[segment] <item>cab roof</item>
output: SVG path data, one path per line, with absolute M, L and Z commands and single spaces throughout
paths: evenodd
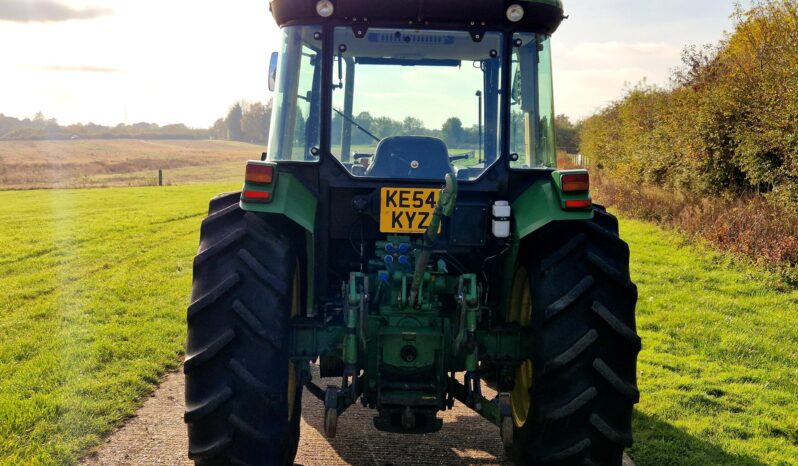
M 279 26 L 303 23 L 319 24 L 331 21 L 349 23 L 363 27 L 374 26 L 394 26 L 401 25 L 431 27 L 442 27 L 473 30 L 513 27 L 519 30 L 548 34 L 554 33 L 564 18 L 562 0 L 330 0 L 334 6 L 334 12 L 330 18 L 321 18 L 316 11 L 316 5 L 319 0 L 270 0 L 270 9 Z M 522 6 L 524 10 L 523 18 L 518 22 L 512 23 L 506 16 L 507 8 L 514 4 Z

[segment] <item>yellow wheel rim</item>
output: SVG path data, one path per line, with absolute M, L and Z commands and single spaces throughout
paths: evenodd
M 289 360 L 288 367 L 288 391 L 287 395 L 288 405 L 288 419 L 290 422 L 293 418 L 295 401 L 296 401 L 297 381 L 296 369 L 294 363 Z M 291 301 L 291 307 L 290 318 L 298 317 L 300 311 L 301 295 L 300 268 L 298 259 L 295 264 Z
M 511 295 L 508 320 L 512 322 L 516 322 L 523 326 L 527 326 L 531 323 L 532 311 L 531 290 L 529 284 L 528 274 L 525 268 L 521 267 L 515 273 Z M 517 427 L 522 427 L 526 422 L 530 406 L 530 391 L 532 384 L 532 361 L 526 360 L 516 369 L 514 389 L 511 393 L 511 404 L 513 419 Z

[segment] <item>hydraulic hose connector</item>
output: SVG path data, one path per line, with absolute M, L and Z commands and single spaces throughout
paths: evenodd
M 432 246 L 438 237 L 441 221 L 443 217 L 450 217 L 453 213 L 456 202 L 458 191 L 457 179 L 450 173 L 445 175 L 445 186 L 441 189 L 439 199 L 437 203 L 432 217 L 423 238 L 423 249 L 416 262 L 410 296 L 410 306 L 417 306 L 419 291 L 423 282 L 424 272 L 429 262 Z

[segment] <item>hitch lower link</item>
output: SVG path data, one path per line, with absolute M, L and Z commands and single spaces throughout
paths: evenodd
M 348 295 L 348 304 L 345 316 L 346 332 L 344 339 L 344 350 L 343 354 L 344 368 L 341 388 L 329 385 L 323 393 L 324 409 L 324 433 L 327 438 L 334 438 L 337 433 L 338 416 L 348 409 L 362 394 L 362 380 L 357 376 L 358 349 L 360 345 L 365 346 L 365 332 L 362 326 L 367 320 L 368 302 L 370 298 L 368 293 L 369 287 L 368 277 L 361 273 L 354 272 L 350 276 Z
M 512 409 L 509 393 L 499 393 L 492 401 L 483 396 L 481 386 L 481 380 L 478 369 L 479 354 L 476 334 L 479 309 L 479 292 L 476 276 L 472 275 L 464 275 L 460 278 L 457 299 L 460 310 L 460 327 L 454 343 L 455 351 L 464 350 L 466 355 L 466 371 L 463 385 L 451 375 L 450 380 L 451 391 L 454 398 L 472 409 L 488 420 L 499 426 L 503 443 L 506 448 L 512 447 L 514 422 L 512 416 Z

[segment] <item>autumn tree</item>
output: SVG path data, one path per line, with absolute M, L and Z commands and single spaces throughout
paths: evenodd
M 444 140 L 449 146 L 454 146 L 459 144 L 463 141 L 464 131 L 462 121 L 456 117 L 451 117 L 444 122 L 441 129 Z
M 247 142 L 260 143 L 267 143 L 269 134 L 271 115 L 271 101 L 266 105 L 258 102 L 247 105 L 243 112 L 242 116 L 241 125 L 243 137 Z
M 229 110 L 228 114 L 225 120 L 225 123 L 227 127 L 227 132 L 229 140 L 241 140 L 243 135 L 242 129 L 243 109 L 240 102 L 236 102 Z

